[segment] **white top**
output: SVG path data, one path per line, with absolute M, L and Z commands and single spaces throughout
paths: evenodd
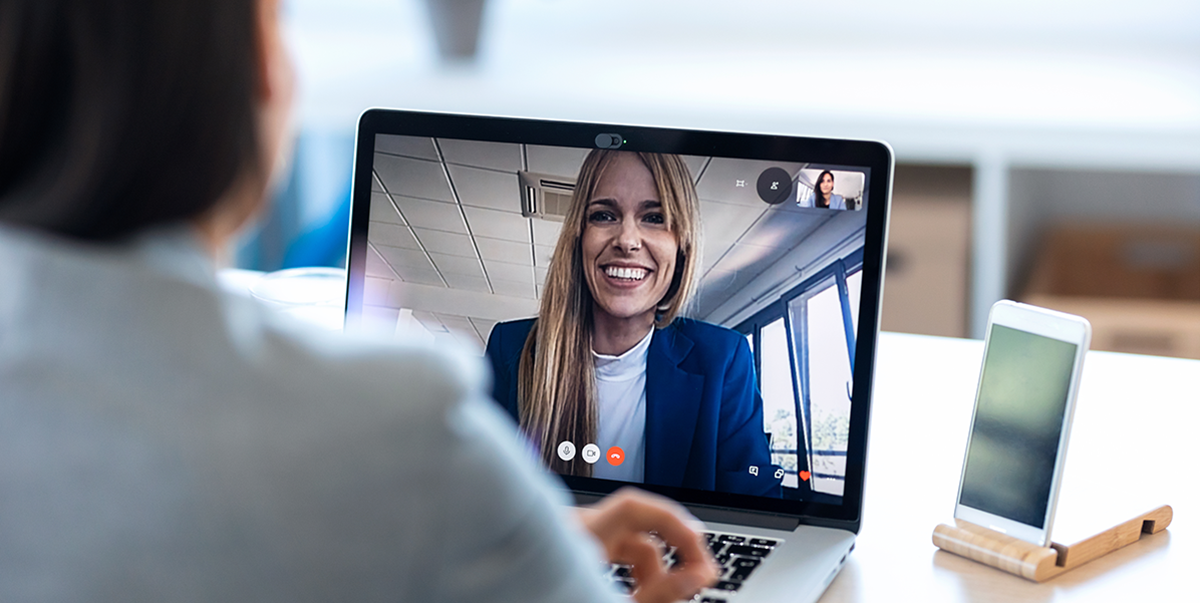
M 600 579 L 597 548 L 563 518 L 565 497 L 517 450 L 514 426 L 483 393 L 486 374 L 478 358 L 419 345 L 378 342 L 313 332 L 275 317 L 252 300 L 223 292 L 189 230 L 160 233 L 120 247 L 80 246 L 0 225 L 0 535 L 0 601 L 20 603 L 36 601 L 253 601 L 265 603 L 332 601 L 618 601 Z
M 595 366 L 599 411 L 599 423 L 598 444 L 603 457 L 593 467 L 593 477 L 637 483 L 643 483 L 645 464 L 646 382 L 648 349 L 654 332 L 653 328 L 638 344 L 620 356 L 603 355 L 593 351 Z M 607 460 L 607 453 L 612 446 L 620 447 L 624 452 L 624 461 L 618 466 L 614 466 Z

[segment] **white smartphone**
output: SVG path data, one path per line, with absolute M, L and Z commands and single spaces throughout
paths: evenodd
M 1091 340 L 1091 325 L 1085 318 L 1005 300 L 996 303 L 990 310 L 982 365 L 954 517 L 1042 546 L 1048 547 L 1083 362 Z

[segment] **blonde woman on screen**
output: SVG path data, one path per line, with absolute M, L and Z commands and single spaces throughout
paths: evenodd
M 744 337 L 728 329 L 681 316 L 695 288 L 701 256 L 699 203 L 689 169 L 678 155 L 593 150 L 584 161 L 547 274 L 538 318 L 499 323 L 493 329 L 486 349 L 496 375 L 492 394 L 519 423 L 543 462 L 555 472 L 629 482 L 771 496 L 779 495 L 763 428 L 761 398 L 755 381 L 752 357 Z M 565 441 L 582 450 L 588 444 L 598 446 L 604 458 L 590 460 L 579 454 L 565 460 L 557 449 Z M 757 476 L 748 471 L 750 465 L 764 468 Z

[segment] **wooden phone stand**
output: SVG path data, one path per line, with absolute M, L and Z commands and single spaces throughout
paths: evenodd
M 933 544 L 941 549 L 1037 582 L 1042 582 L 1139 540 L 1142 534 L 1154 534 L 1166 529 L 1171 522 L 1173 514 L 1172 508 L 1165 505 L 1090 537 L 1070 545 L 1052 543 L 1050 547 L 1043 547 L 961 520 L 956 520 L 957 528 L 942 524 L 936 527 L 932 536 Z

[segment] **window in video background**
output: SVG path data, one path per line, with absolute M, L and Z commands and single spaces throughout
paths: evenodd
M 753 338 L 754 325 L 745 320 L 771 304 L 792 313 L 762 328 L 755 352 L 764 404 L 764 431 L 770 434 L 773 461 L 786 468 L 785 488 L 808 487 L 839 496 L 844 478 L 850 365 L 844 309 L 855 322 L 866 212 L 801 207 L 799 200 L 812 193 L 809 183 L 828 168 L 835 175 L 836 190 L 860 209 L 866 204 L 866 173 L 846 167 L 705 157 L 684 156 L 700 199 L 703 236 L 701 278 L 687 316 L 739 330 Z M 496 322 L 537 316 L 542 287 L 578 170 L 590 149 L 379 135 L 374 156 L 363 319 L 376 330 L 397 331 L 483 349 Z M 786 172 L 793 189 L 786 202 L 765 203 L 755 187 L 760 174 L 772 167 Z M 806 322 L 798 319 L 797 304 L 806 304 Z M 841 300 L 848 297 L 854 308 L 845 308 Z M 831 272 L 840 265 L 841 277 Z

